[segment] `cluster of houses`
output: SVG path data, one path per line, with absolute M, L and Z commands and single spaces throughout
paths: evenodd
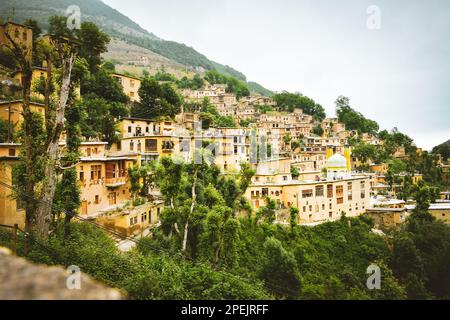
M 384 178 L 388 166 L 381 164 L 371 164 L 366 173 L 358 171 L 360 161 L 353 156 L 347 140 L 359 133 L 349 130 L 334 117 L 318 121 L 298 108 L 291 113 L 276 111 L 276 103 L 272 98 L 255 95 L 238 99 L 234 94 L 226 92 L 226 86 L 206 84 L 201 90 L 184 89 L 179 91 L 187 102 L 201 102 L 206 96 L 222 115 L 234 117 L 237 121 L 250 119 L 248 127 L 220 128 L 212 127 L 203 131 L 200 125 L 198 111 L 182 112 L 169 122 L 137 118 L 126 118 L 118 119 L 117 129 L 120 137 L 119 141 L 110 145 L 101 141 L 83 141 L 80 147 L 81 156 L 76 168 L 81 195 L 80 215 L 127 235 L 139 234 L 158 222 L 159 216 L 164 207 L 164 200 L 155 185 L 148 186 L 148 196 L 137 204 L 132 196 L 128 169 L 166 157 L 187 161 L 195 161 L 197 155 L 196 151 L 208 142 L 211 153 L 211 160 L 224 174 L 231 175 L 239 173 L 242 163 L 249 163 L 256 172 L 245 195 L 255 210 L 265 205 L 269 197 L 277 202 L 277 223 L 288 223 L 290 208 L 295 207 L 299 211 L 297 223 L 312 225 L 346 216 L 371 215 L 379 226 L 389 226 L 402 223 L 412 209 L 413 204 L 402 202 L 385 196 L 386 182 Z M 12 185 L 12 166 L 19 161 L 20 143 L 9 138 L 0 144 L 0 224 L 24 226 L 24 212 L 22 204 L 15 199 L 8 185 Z M 22 121 L 21 110 L 22 100 L 18 99 L 0 101 L 0 118 L 18 129 Z M 120 84 L 132 103 L 138 101 L 141 82 L 140 78 L 116 73 L 112 75 Z M 0 43 L 9 41 L 1 33 L 8 32 L 23 40 L 27 46 L 32 36 L 28 27 L 12 23 L 0 27 Z M 430 206 L 430 211 L 439 219 L 450 222 L 450 195 L 443 194 L 442 203 Z M 363 134 L 360 138 L 368 144 L 381 145 L 381 140 L 369 134 Z M 46 75 L 45 66 L 33 69 L 33 81 Z M 32 110 L 44 114 L 45 105 L 32 101 Z M 20 84 L 19 72 L 8 78 L 4 74 L 2 79 Z M 312 132 L 318 126 L 322 127 L 324 135 L 318 136 Z M 259 106 L 271 106 L 275 111 L 261 112 Z M 61 152 L 64 153 L 65 143 L 63 136 L 60 143 Z M 400 148 L 396 155 L 400 158 L 406 155 Z M 418 174 L 412 178 L 416 184 L 422 177 Z

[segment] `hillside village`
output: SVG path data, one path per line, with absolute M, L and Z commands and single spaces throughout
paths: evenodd
M 81 216 L 112 227 L 128 235 L 137 234 L 157 223 L 161 211 L 164 207 L 164 199 L 154 185 L 148 186 L 147 195 L 142 204 L 135 206 L 131 189 L 130 169 L 142 166 L 168 156 L 180 156 L 187 162 L 192 162 L 198 141 L 212 143 L 216 152 L 214 163 L 224 175 L 238 174 L 242 164 L 250 164 L 256 172 L 245 195 L 255 211 L 266 205 L 267 197 L 276 201 L 278 223 L 288 223 L 290 207 L 297 208 L 299 212 L 296 221 L 301 224 L 314 224 L 338 219 L 344 214 L 348 216 L 371 215 L 382 226 L 403 223 L 414 205 L 413 199 L 402 200 L 396 198 L 403 184 L 388 184 L 386 180 L 389 164 L 373 162 L 371 158 L 363 159 L 355 155 L 351 140 L 358 139 L 361 143 L 381 148 L 385 142 L 378 135 L 350 130 L 336 118 L 318 119 L 299 108 L 291 112 L 281 111 L 275 100 L 269 97 L 253 95 L 238 98 L 235 93 L 227 92 L 227 84 L 211 84 L 205 80 L 199 89 L 181 89 L 177 92 L 183 99 L 183 110 L 172 119 L 158 120 L 142 117 L 122 117 L 117 120 L 116 128 L 119 133 L 119 141 L 112 143 L 95 139 L 86 139 L 80 143 L 80 156 L 76 169 L 81 198 L 81 205 L 78 211 Z M 7 186 L 1 185 L 0 190 L 0 224 L 25 226 L 24 208 L 12 196 L 13 192 Z M 12 185 L 12 166 L 19 160 L 20 140 L 10 137 L 0 145 L 4 184 Z M 19 131 L 22 121 L 21 112 L 22 100 L 18 99 L 0 102 L 0 119 L 8 122 L 15 132 Z M 206 103 L 212 105 L 220 116 L 230 118 L 235 125 L 225 127 L 213 126 L 195 131 L 202 117 L 201 106 Z M 140 103 L 139 95 L 142 79 L 130 75 L 114 73 L 110 75 L 118 82 L 131 103 Z M 437 218 L 450 223 L 450 205 L 443 202 L 431 205 L 430 212 Z M 11 31 L 32 40 L 32 30 L 22 25 L 8 23 L 0 29 L 2 33 Z M 11 75 L 3 74 L 1 83 L 21 87 L 21 72 Z M 34 112 L 45 114 L 42 94 L 34 92 L 35 102 L 30 102 Z M 251 160 L 252 143 L 260 146 L 263 141 L 270 151 Z M 33 70 L 33 84 L 46 77 L 46 67 L 36 66 Z M 409 177 L 415 185 L 424 178 L 420 172 L 412 173 L 398 172 L 397 177 Z M 402 145 L 396 147 L 393 159 L 404 159 L 408 157 Z M 448 178 L 449 159 L 440 159 L 439 164 Z M 66 146 L 65 135 L 62 133 L 59 143 L 62 154 Z M 447 192 L 441 194 L 443 200 L 449 200 Z M 417 155 L 421 154 L 421 149 L 416 149 Z
M 341 96 L 336 101 L 336 117 L 326 117 L 323 107 L 302 94 L 282 92 L 269 97 L 253 93 L 243 82 L 213 70 L 180 79 L 161 68 L 144 76 L 116 72 L 113 62 L 100 58 L 106 47 L 101 45 L 97 55 L 86 54 L 85 46 L 93 45 L 82 38 L 75 42 L 81 59 L 76 59 L 68 79 L 66 112 L 61 116 L 63 88 L 56 82 L 64 80 L 64 54 L 57 48 L 71 48 L 71 37 L 44 33 L 36 35 L 37 26 L 8 22 L 0 26 L 0 45 L 21 56 L 18 65 L 8 64 L 13 58 L 2 56 L 0 62 L 0 119 L 2 127 L 0 146 L 0 225 L 31 232 L 34 221 L 40 229 L 40 217 L 30 218 L 30 208 L 51 212 L 46 218 L 47 228 L 59 221 L 86 221 L 111 232 L 120 250 L 129 251 L 139 238 L 166 233 L 169 240 L 178 233 L 182 252 L 195 251 L 187 230 L 196 230 L 195 219 L 210 210 L 223 213 L 225 227 L 229 217 L 254 219 L 293 230 L 297 226 L 316 228 L 323 224 L 359 217 L 373 221 L 372 232 L 380 234 L 406 223 L 409 216 L 423 209 L 438 221 L 450 224 L 449 158 L 422 150 L 408 137 L 397 130 L 380 130 L 378 124 L 351 108 L 348 98 Z M 233 250 L 219 247 L 214 249 L 214 265 Z M 37 51 L 54 46 L 59 58 Z M 93 24 L 83 26 L 96 37 L 101 33 Z M 54 139 L 54 158 L 47 158 L 42 149 L 50 150 Z M 44 209 L 39 206 L 46 198 L 51 200 Z M 46 191 L 53 188 L 54 194 L 49 199 Z M 52 186 L 49 172 L 56 177 Z M 28 172 L 36 172 L 32 182 Z M 44 239 L 53 233 L 46 229 Z

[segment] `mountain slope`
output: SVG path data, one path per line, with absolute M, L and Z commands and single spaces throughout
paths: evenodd
M 246 81 L 245 75 L 229 66 L 223 65 L 210 60 L 204 55 L 187 45 L 162 39 L 144 29 L 125 15 L 107 5 L 99 0 L 0 0 L 1 9 L 0 14 L 0 19 L 6 20 L 11 19 L 19 23 L 28 18 L 32 18 L 38 21 L 43 28 L 46 30 L 48 18 L 53 15 L 64 15 L 67 8 L 72 5 L 80 7 L 83 20 L 94 22 L 112 37 L 121 40 L 130 44 L 144 48 L 184 66 L 197 71 L 210 70 L 214 69 L 224 74 Z M 263 90 L 257 90 L 264 93 L 265 89 Z

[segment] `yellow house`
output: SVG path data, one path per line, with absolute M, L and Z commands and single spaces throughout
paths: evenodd
M 138 93 L 138 91 L 141 85 L 141 81 L 139 78 L 127 75 L 117 73 L 113 73 L 112 75 L 118 82 L 122 87 L 124 92 L 130 99 L 130 101 L 135 102 L 139 102 L 140 100 Z
M 134 153 L 128 153 L 110 152 L 106 150 L 107 142 L 83 142 L 80 147 L 80 151 L 81 155 L 80 162 L 76 167 L 81 194 L 81 200 L 80 215 L 87 217 L 94 217 L 99 214 L 106 208 L 110 208 L 125 203 L 131 198 L 130 185 L 128 177 L 128 168 L 133 167 L 138 161 L 138 155 Z
M 438 220 L 450 225 L 450 203 L 431 203 L 429 209 L 429 213 L 432 215 Z
M 372 218 L 374 221 L 375 228 L 384 227 L 393 227 L 400 224 L 404 223 L 408 215 L 407 210 L 404 208 L 378 207 L 380 208 L 370 208 L 366 210 L 366 215 Z
M 33 32 L 31 28 L 24 25 L 19 24 L 12 22 L 8 22 L 0 26 L 0 46 L 6 46 L 11 47 L 11 41 L 8 36 L 12 38 L 14 42 L 21 46 L 21 47 L 26 53 L 27 58 L 30 60 L 32 59 L 32 54 L 33 44 L 32 40 L 33 36 Z
M 115 144 L 111 147 L 111 151 L 126 152 L 133 152 L 139 154 L 141 165 L 157 159 L 162 156 L 169 156 L 185 152 L 182 147 L 187 148 L 190 153 L 190 141 L 187 146 L 180 142 L 180 138 L 175 133 L 175 123 L 171 121 L 156 122 L 148 119 L 134 118 L 122 118 L 118 125 L 121 136 L 120 142 Z
M 142 205 L 135 207 L 123 207 L 109 212 L 105 212 L 100 216 L 96 218 L 96 222 L 125 236 L 129 236 L 136 235 L 143 232 L 147 227 L 154 225 L 159 221 L 159 217 L 164 207 L 164 203 L 160 200 L 155 200 L 157 201 L 148 202 Z
M 35 91 L 35 86 L 41 81 L 45 80 L 47 77 L 47 69 L 42 67 L 34 66 L 32 69 L 32 76 L 31 85 L 32 83 L 31 92 L 31 97 L 35 98 L 36 99 L 44 100 L 44 95 L 41 94 Z M 18 71 L 14 73 L 14 79 L 18 81 L 21 86 L 22 84 L 22 72 Z M 80 86 L 78 86 L 74 88 L 75 94 L 77 99 L 79 99 L 81 95 Z
M 15 132 L 20 129 L 20 126 L 23 121 L 22 111 L 23 107 L 23 100 L 15 100 L 13 101 L 6 101 L 0 102 L 0 119 L 7 121 L 12 124 Z M 34 102 L 30 102 L 30 110 L 33 112 L 40 113 L 44 118 L 45 112 L 45 108 L 44 104 Z
M 12 169 L 15 163 L 17 163 L 19 151 L 18 149 L 20 145 L 15 143 L 0 143 L 0 224 L 13 226 L 14 224 L 18 224 L 19 228 L 23 228 L 25 223 L 25 211 L 21 202 L 14 199 L 13 193 L 10 187 L 12 184 Z

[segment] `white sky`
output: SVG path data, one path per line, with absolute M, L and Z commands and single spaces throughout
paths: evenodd
M 298 91 L 312 98 L 325 107 L 328 115 L 334 115 L 334 101 L 341 94 L 349 97 L 353 108 L 379 123 L 382 129 L 391 129 L 395 127 L 414 138 L 418 146 L 428 149 L 450 138 L 450 1 L 442 0 L 314 0 L 158 0 L 102 0 L 107 4 L 125 14 L 144 28 L 162 38 L 187 44 L 214 61 L 229 65 L 245 74 L 250 81 L 255 81 L 272 90 Z M 369 30 L 365 24 L 369 16 L 366 11 L 370 5 L 377 5 L 381 11 L 381 30 Z

